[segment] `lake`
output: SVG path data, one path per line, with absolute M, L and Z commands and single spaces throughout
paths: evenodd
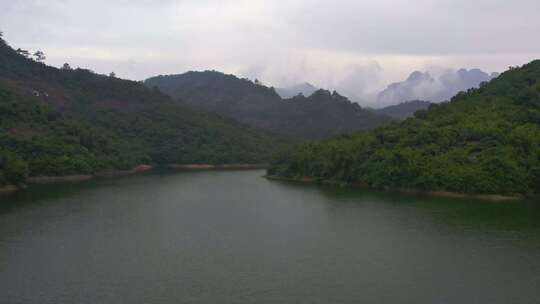
M 261 177 L 265 171 L 249 171 L 217 171 L 174 173 L 156 172 L 123 178 L 99 179 L 77 184 L 36 186 L 15 194 L 0 196 L 0 303 L 283 303 L 540 303 L 540 202 L 490 202 L 317 186 L 266 180 Z

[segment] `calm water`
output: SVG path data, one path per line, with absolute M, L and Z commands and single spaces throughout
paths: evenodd
M 491 203 L 318 187 L 269 181 L 261 178 L 262 171 L 238 172 L 208 172 L 169 174 L 154 173 L 126 178 L 97 180 L 79 184 L 34 187 L 18 194 L 0 197 L 0 303 L 7 303 L 362 303 L 540 303 L 540 203 Z

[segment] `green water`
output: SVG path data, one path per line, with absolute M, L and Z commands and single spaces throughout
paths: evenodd
M 540 202 L 499 203 L 426 197 L 357 190 L 319 187 L 271 181 L 261 178 L 263 171 L 171 173 L 154 173 L 125 178 L 95 180 L 79 184 L 38 186 L 16 194 L 0 197 L 0 303 L 322 303 L 540 303 Z

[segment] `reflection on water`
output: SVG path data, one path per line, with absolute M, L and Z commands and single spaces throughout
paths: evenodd
M 77 184 L 37 186 L 15 194 L 0 196 L 0 295 L 0 303 L 359 303 L 537 303 L 540 293 L 540 207 L 536 201 L 514 202 L 491 202 L 328 187 L 271 181 L 261 178 L 262 171 L 155 173 L 116 179 L 99 179 Z

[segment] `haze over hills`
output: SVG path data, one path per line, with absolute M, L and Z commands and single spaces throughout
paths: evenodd
M 386 88 L 377 90 L 377 88 L 380 84 L 377 79 L 371 79 L 370 71 L 357 71 L 354 77 L 347 78 L 346 85 L 342 81 L 330 86 L 329 90 L 335 90 L 352 101 L 360 104 L 379 109 L 393 105 L 415 100 L 423 100 L 433 102 L 439 102 L 446 101 L 459 92 L 478 87 L 482 83 L 498 76 L 498 73 L 488 74 L 479 69 L 461 69 L 457 70 L 449 69 L 442 69 L 443 72 L 439 72 L 441 69 L 437 69 L 432 72 L 422 72 L 418 71 L 412 72 L 406 80 L 400 82 L 390 83 Z M 276 88 L 276 92 L 284 99 L 293 97 L 299 94 L 301 94 L 307 97 L 317 90 L 317 87 L 308 82 L 304 82 L 280 88 Z
M 438 77 L 434 77 L 428 72 L 415 71 L 404 81 L 391 84 L 385 89 L 378 94 L 376 103 L 380 106 L 394 105 L 403 102 L 413 100 L 424 100 L 432 102 L 439 102 L 446 101 L 459 92 L 478 87 L 483 82 L 489 81 L 499 75 L 496 73 L 488 74 L 479 69 L 462 69 L 455 71 L 451 70 L 443 73 Z
M 267 161 L 273 150 L 279 145 L 279 141 L 265 133 L 221 116 L 196 110 L 161 93 L 147 88 L 141 83 L 96 74 L 88 70 L 71 68 L 57 69 L 35 61 L 14 50 L 0 39 L 0 143 L 0 184 L 22 182 L 26 177 L 43 175 L 52 176 L 78 174 L 92 174 L 101 170 L 118 169 L 132 169 L 136 164 L 204 163 L 219 164 L 242 163 L 259 163 Z
M 307 83 L 303 83 L 283 88 L 276 88 L 276 92 L 280 95 L 281 98 L 286 99 L 294 97 L 300 94 L 301 94 L 307 97 L 311 95 L 316 91 L 318 90 L 316 87 L 311 84 L 306 82 Z
M 457 94 L 450 102 L 430 105 L 429 109 L 416 112 L 414 118 L 391 124 L 373 131 L 338 137 L 328 141 L 307 143 L 278 155 L 273 162 L 269 174 L 290 178 L 308 178 L 332 182 L 363 184 L 373 187 L 411 188 L 434 191 L 451 191 L 464 193 L 523 194 L 540 192 L 540 59 L 518 68 L 512 68 L 479 88 Z
M 214 71 L 190 72 L 177 75 L 159 76 L 147 79 L 144 83 L 151 88 L 155 87 L 164 93 L 205 110 L 229 117 L 252 126 L 268 130 L 286 136 L 299 139 L 316 138 L 324 138 L 343 133 L 374 128 L 390 121 L 389 117 L 376 114 L 361 107 L 335 92 L 319 90 L 308 96 L 297 96 L 290 99 L 283 99 L 277 94 L 276 90 L 244 79 Z
M 394 118 L 399 120 L 403 120 L 409 117 L 412 117 L 416 111 L 423 110 L 427 109 L 432 103 L 426 101 L 416 100 L 411 100 L 413 101 L 408 101 L 395 105 L 388 106 L 380 109 L 373 109 L 373 111 L 382 115 L 386 115 Z

